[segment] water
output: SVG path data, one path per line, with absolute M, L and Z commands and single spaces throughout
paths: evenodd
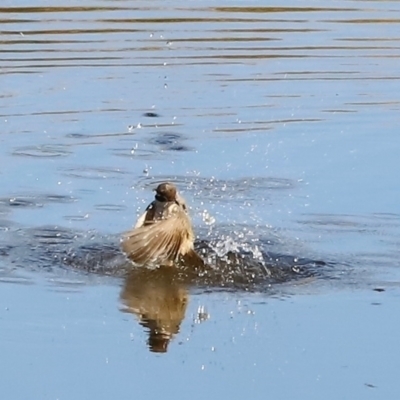
M 0 177 L 0 293 L 3 366 L 0 370 L 3 391 L 8 398 L 106 398 L 211 396 L 264 398 L 267 393 L 274 398 L 367 398 L 396 399 L 400 390 L 396 373 L 399 366 L 397 307 L 399 292 L 399 248 L 400 218 L 398 198 L 400 78 L 397 60 L 400 55 L 399 4 L 395 1 L 338 1 L 327 6 L 317 2 L 292 1 L 283 5 L 232 1 L 194 3 L 84 0 L 63 6 L 50 1 L 4 3 L 0 9 L 1 38 L 0 55 Z M 212 240 L 218 251 L 247 251 L 253 258 L 262 253 L 308 261 L 306 274 L 283 283 L 259 282 L 229 285 L 223 280 L 188 280 L 157 271 L 126 277 L 108 273 L 115 260 L 121 261 L 117 242 L 152 198 L 151 189 L 165 179 L 176 181 L 187 200 L 199 240 Z M 83 262 L 65 263 L 66 254 Z M 326 262 L 320 269 L 314 260 Z M 24 385 L 15 384 L 23 375 Z

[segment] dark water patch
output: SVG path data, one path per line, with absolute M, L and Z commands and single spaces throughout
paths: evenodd
M 318 279 L 333 267 L 322 261 L 276 253 L 259 249 L 255 252 L 253 243 L 222 244 L 226 239 L 217 240 L 196 242 L 195 247 L 207 263 L 205 268 L 182 264 L 173 269 L 176 283 L 209 290 L 222 289 L 226 290 L 263 291 L 275 284 L 288 283 L 307 278 Z M 57 270 L 64 268 L 87 273 L 120 277 L 144 274 L 158 274 L 157 269 L 153 271 L 145 267 L 135 268 L 121 251 L 119 246 L 120 236 L 106 236 L 93 232 L 76 232 L 63 228 L 49 226 L 40 228 L 20 230 L 3 234 L 2 256 L 6 258 L 8 263 L 23 269 L 27 267 L 31 270 Z M 7 239 L 13 244 L 6 244 Z
M 28 208 L 32 208 L 43 207 L 43 203 L 39 202 L 36 198 L 36 197 L 29 198 L 17 197 L 13 197 L 11 198 L 4 198 L 0 200 L 0 204 L 3 206 L 17 207 Z
M 109 204 L 100 204 L 95 206 L 95 209 L 100 211 L 117 212 L 125 211 L 127 208 L 127 207 L 123 205 Z
M 249 6 L 229 6 L 215 7 L 214 10 L 218 12 L 241 13 L 288 13 L 292 14 L 294 13 L 325 12 L 332 12 L 355 11 L 360 11 L 360 9 L 358 8 L 326 7 L 311 7 L 307 6 L 301 7 L 285 6 L 287 7 L 267 6 L 263 7 L 257 6 Z
M 223 22 L 227 23 L 234 22 L 246 22 L 246 18 L 217 18 L 207 17 L 203 18 L 199 17 L 198 18 L 194 17 L 193 18 L 187 17 L 180 18 L 176 17 L 177 18 L 147 18 L 115 19 L 103 19 L 98 21 L 112 23 L 141 24 L 139 23 L 146 24 L 150 23 L 159 24 L 178 24 L 195 23 L 212 22 L 210 23 L 219 22 Z M 262 19 L 252 19 L 253 22 L 262 22 Z M 296 21 L 299 22 L 304 22 L 302 21 Z
M 242 28 L 220 29 L 216 28 L 216 32 L 221 33 L 249 33 L 253 35 L 259 33 L 312 33 L 327 32 L 331 30 L 324 28 L 303 28 L 300 26 L 295 28 L 290 27 L 280 28 L 260 28 L 262 27 L 254 28 Z
M 175 144 L 174 145 L 168 146 L 167 150 L 172 151 L 182 151 L 186 152 L 194 150 L 193 149 L 189 147 L 183 145 Z
M 0 208 L 16 207 L 21 208 L 40 208 L 47 204 L 64 204 L 71 203 L 77 201 L 76 197 L 72 196 L 53 194 L 44 194 L 37 193 L 33 194 L 25 194 L 15 195 L 8 197 L 4 197 L 0 198 Z
M 125 277 L 132 267 L 130 262 L 127 262 L 126 258 L 121 252 L 119 248 L 119 240 L 115 237 L 113 241 L 108 238 L 108 243 L 97 242 L 84 244 L 75 248 L 68 249 L 68 251 L 64 253 L 62 260 L 64 266 L 70 268 L 86 273 L 92 273 L 117 277 Z
M 367 107 L 385 105 L 383 106 L 390 105 L 399 105 L 400 103 L 400 101 L 388 101 L 384 102 L 380 101 L 375 101 L 377 102 L 357 102 L 347 103 L 348 105 L 361 106 L 365 106 Z M 400 79 L 400 75 L 399 77 L 394 78 L 396 79 Z M 395 79 L 392 77 L 388 79 Z
M 252 42 L 267 41 L 275 41 L 279 40 L 279 39 L 268 37 L 242 37 L 244 38 L 236 37 L 234 38 L 226 36 L 227 37 L 214 38 L 210 37 L 204 38 L 175 38 L 174 41 L 175 42 L 209 42 Z
M 133 134 L 130 129 L 129 132 L 104 133 L 83 134 L 79 133 L 70 133 L 64 136 L 69 139 L 78 139 L 79 141 L 79 145 L 98 145 L 102 144 L 102 140 L 102 139 L 109 138 L 110 138 L 111 141 L 113 138 L 121 138 L 123 141 L 125 136 L 126 137 L 128 141 Z M 89 141 L 85 142 L 82 140 L 86 140 L 88 139 L 101 139 L 101 140 L 95 141 Z
M 78 271 L 85 273 L 91 272 L 102 275 L 122 276 L 127 273 L 124 269 L 125 259 L 119 248 L 119 237 L 109 236 L 103 236 L 93 231 L 81 232 L 55 226 L 43 226 L 45 227 L 20 229 L 1 233 L 1 248 L 3 259 L 8 265 L 14 265 L 14 269 L 38 271 L 55 271 L 56 275 L 59 270 L 66 269 Z
M 147 112 L 143 114 L 141 114 L 145 117 L 153 118 L 157 118 L 160 117 L 160 114 L 159 114 L 155 112 Z
M 125 11 L 133 8 L 127 7 L 119 6 L 121 7 L 99 6 L 56 6 L 50 5 L 48 6 L 30 6 L 8 7 L 0 7 L 0 13 L 24 14 L 28 13 L 51 13 L 49 14 L 57 13 L 61 13 L 65 12 L 67 13 L 71 13 L 78 12 L 76 13 L 99 11 L 114 11 L 116 10 Z
M 78 139 L 87 139 L 92 137 L 92 136 L 88 134 L 76 133 L 71 133 L 66 135 L 67 138 Z
M 341 113 L 357 113 L 358 111 L 359 110 L 343 109 L 328 109 L 324 110 L 321 110 L 321 112 L 332 113 L 332 114 Z
M 251 132 L 263 131 L 267 131 L 272 129 L 272 127 L 270 126 L 255 127 L 253 126 L 245 126 L 241 127 L 234 127 L 220 128 L 220 127 L 213 129 L 213 132 L 233 133 L 241 133 L 248 132 L 253 131 Z
M 320 22 L 327 23 L 339 23 L 360 24 L 398 24 L 400 23 L 400 19 L 390 18 L 371 18 L 367 19 L 353 19 L 333 20 L 335 19 L 329 20 L 323 20 Z
M 197 242 L 196 247 L 209 265 L 204 269 L 197 269 L 191 266 L 184 265 L 174 268 L 174 278 L 176 283 L 184 284 L 190 287 L 211 290 L 222 289 L 226 290 L 263 291 L 275 284 L 292 282 L 306 278 L 316 279 L 323 275 L 323 269 L 328 265 L 323 262 L 283 255 L 267 255 L 263 261 L 253 259 L 253 254 L 238 253 L 231 251 L 221 257 L 216 254 L 211 245 L 205 242 Z M 120 252 L 118 244 L 106 246 L 95 242 L 91 245 L 83 245 L 65 255 L 63 259 L 64 264 L 80 271 L 122 277 L 135 275 L 137 280 L 143 274 L 149 274 L 157 277 L 160 269 L 151 270 L 145 267 L 136 268 Z
M 153 137 L 148 140 L 149 144 L 155 145 L 162 151 L 191 151 L 192 149 L 184 144 L 185 140 L 187 139 L 184 135 L 174 132 L 157 132 L 152 134 Z
M 139 127 L 142 128 L 155 128 L 159 129 L 162 128 L 166 128 L 171 129 L 171 127 L 179 127 L 183 125 L 175 122 L 175 117 L 172 116 L 171 118 L 172 122 L 168 122 L 162 123 L 161 122 L 155 123 L 150 124 L 150 123 L 145 124 L 139 123 Z M 159 132 L 151 132 L 156 134 Z
M 79 110 L 68 110 L 40 111 L 40 112 L 7 114 L 5 115 L 0 114 L 0 117 L 15 117 L 32 116 L 36 116 L 55 115 L 53 116 L 62 115 L 89 114 L 93 113 L 110 112 L 122 112 L 127 110 L 117 109 L 104 108 L 104 109 L 89 110 L 85 109 Z M 87 135 L 79 133 L 77 134 L 67 134 L 66 137 L 77 138 L 83 137 L 85 138 L 89 137 L 118 136 L 127 135 L 127 133 L 120 133 L 98 134 Z
M 63 229 L 58 227 L 46 227 L 33 229 L 29 229 L 26 233 L 28 240 L 30 237 L 37 239 L 38 243 L 41 243 L 51 245 L 61 245 L 70 244 L 74 242 L 78 238 L 82 237 L 82 234 L 75 234 L 71 231 L 67 229 Z
M 37 146 L 24 146 L 20 147 L 13 151 L 12 155 L 25 157 L 42 158 L 52 158 L 65 157 L 71 155 L 72 151 L 66 149 L 66 146 L 62 145 L 41 145 Z
M 204 286 L 203 279 L 206 285 L 212 286 L 212 282 L 220 282 L 216 287 L 249 290 L 254 290 L 258 291 L 278 283 L 293 282 L 300 279 L 307 278 L 316 278 L 323 275 L 322 269 L 328 265 L 323 261 L 314 260 L 296 257 L 290 255 L 267 253 L 259 251 L 255 258 L 254 252 L 242 249 L 247 247 L 244 242 L 241 251 L 228 251 L 223 255 L 219 255 L 218 246 L 218 242 L 213 242 L 209 243 L 201 241 L 196 244 L 196 250 L 202 255 L 206 262 L 210 267 L 199 273 L 197 280 L 198 285 Z

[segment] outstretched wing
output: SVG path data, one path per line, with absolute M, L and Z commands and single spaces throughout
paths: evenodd
M 193 241 L 194 239 L 189 218 L 181 208 L 176 214 L 165 220 L 158 220 L 148 224 L 143 225 L 127 233 L 124 237 L 122 243 L 122 249 L 132 261 L 140 265 L 152 264 L 156 264 L 160 265 L 175 261 L 179 255 L 183 255 L 189 252 L 193 247 Z

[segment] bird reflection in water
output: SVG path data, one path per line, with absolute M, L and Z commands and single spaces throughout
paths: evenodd
M 179 277 L 179 273 L 176 269 L 168 267 L 161 267 L 156 269 L 137 268 L 131 271 L 126 278 L 124 286 L 121 293 L 121 299 L 126 307 L 125 311 L 135 314 L 143 327 L 147 328 L 149 333 L 148 344 L 150 351 L 160 353 L 165 353 L 172 338 L 179 332 L 181 324 L 185 316 L 189 297 L 187 286 Z

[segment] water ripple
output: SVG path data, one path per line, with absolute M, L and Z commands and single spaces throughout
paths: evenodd
M 58 204 L 64 204 L 74 202 L 78 200 L 75 197 L 55 194 L 40 194 L 37 193 L 33 194 L 22 194 L 8 197 L 4 197 L 0 198 L 0 207 L 7 207 L 30 208 L 40 208 L 47 204 L 55 203 Z
M 39 146 L 22 146 L 13 151 L 12 155 L 18 156 L 40 158 L 50 158 L 65 157 L 71 155 L 72 151 L 66 149 L 66 146 L 62 145 L 41 145 Z
M 260 196 L 267 196 L 269 191 L 282 190 L 289 190 L 294 188 L 297 184 L 294 180 L 277 177 L 250 177 L 227 180 L 212 177 L 208 178 L 190 175 L 186 176 L 166 176 L 160 175 L 158 176 L 149 176 L 141 177 L 138 182 L 139 187 L 154 189 L 159 184 L 166 181 L 171 181 L 177 184 L 181 190 L 194 192 L 198 198 L 211 200 L 229 199 L 229 201 L 241 202 L 245 199 L 250 200 L 255 198 L 262 200 Z
M 126 172 L 120 169 L 111 167 L 110 168 L 100 167 L 96 168 L 80 167 L 71 167 L 63 170 L 62 175 L 69 177 L 84 179 L 97 180 L 110 179 L 108 178 L 117 179 L 122 179 L 122 175 L 126 174 Z

